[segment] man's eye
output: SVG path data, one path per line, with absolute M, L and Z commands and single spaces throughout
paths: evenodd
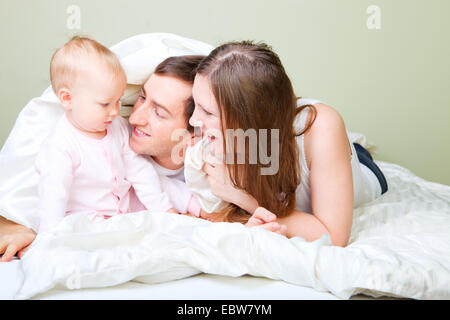
M 158 112 L 158 108 L 156 107 L 152 107 L 152 112 L 158 116 L 158 117 L 163 118 L 165 118 Z

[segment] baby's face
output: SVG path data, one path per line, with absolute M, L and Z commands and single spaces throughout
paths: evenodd
M 77 84 L 71 91 L 71 109 L 69 114 L 73 124 L 80 130 L 88 133 L 101 133 L 105 132 L 106 128 L 119 113 L 120 104 L 120 100 L 124 93 L 126 85 L 126 79 L 115 79 L 111 71 L 106 68 L 96 65 L 86 66 L 86 71 L 81 74 L 77 80 Z

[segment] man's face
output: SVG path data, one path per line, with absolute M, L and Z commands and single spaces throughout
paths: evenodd
M 179 140 L 172 141 L 171 137 L 173 132 L 178 129 L 183 129 L 187 130 L 187 120 L 184 114 L 186 103 L 192 94 L 192 85 L 189 83 L 170 76 L 152 74 L 142 88 L 141 95 L 134 106 L 133 111 L 129 118 L 129 122 L 133 127 L 132 134 L 130 138 L 130 146 L 136 153 L 148 155 L 162 158 L 171 156 L 172 148 L 179 143 Z

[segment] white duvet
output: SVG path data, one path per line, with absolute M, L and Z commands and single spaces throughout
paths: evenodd
M 53 233 L 38 237 L 22 260 L 15 298 L 25 299 L 54 288 L 76 289 L 112 286 L 131 280 L 147 283 L 163 282 L 187 277 L 201 272 L 236 277 L 247 274 L 281 280 L 294 284 L 330 292 L 343 299 L 359 293 L 375 296 L 383 295 L 421 299 L 450 299 L 450 187 L 425 181 L 398 165 L 378 162 L 388 181 L 390 190 L 380 198 L 355 210 L 350 244 L 345 248 L 331 246 L 328 236 L 314 242 L 307 242 L 298 237 L 290 239 L 258 228 L 248 228 L 236 223 L 213 223 L 200 219 L 172 214 L 141 212 L 117 216 L 105 221 L 92 221 L 85 215 L 67 216 Z M 33 159 L 41 143 L 62 112 L 54 96 L 47 90 L 42 97 L 32 100 L 21 113 L 12 132 L 0 154 L 0 215 L 34 228 L 36 220 L 33 210 L 37 200 L 36 177 L 32 168 Z M 133 37 L 115 46 L 122 60 L 131 84 L 138 85 L 142 83 L 157 63 L 168 55 L 196 53 L 207 54 L 212 46 L 166 33 Z M 355 134 L 352 139 L 365 145 L 365 136 Z M 157 48 L 155 57 L 151 48 Z
M 350 244 L 345 248 L 331 246 L 328 236 L 314 242 L 307 242 L 298 237 L 290 239 L 258 228 L 247 228 L 237 223 L 213 223 L 195 218 L 173 214 L 141 212 L 117 216 L 105 221 L 91 222 L 87 216 L 78 215 L 68 216 L 53 233 L 36 239 L 32 247 L 21 261 L 23 277 L 19 280 L 16 298 L 28 298 L 55 287 L 70 289 L 112 286 L 131 280 L 147 283 L 163 282 L 187 277 L 201 272 L 236 277 L 247 274 L 282 280 L 293 284 L 311 287 L 323 291 L 329 291 L 339 297 L 346 299 L 355 294 L 362 293 L 374 296 L 384 295 L 420 299 L 450 299 L 450 187 L 428 182 L 419 178 L 400 166 L 379 162 L 388 179 L 390 190 L 379 199 L 355 210 L 354 220 Z

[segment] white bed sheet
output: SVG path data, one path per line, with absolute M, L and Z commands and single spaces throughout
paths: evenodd
M 325 292 L 320 292 L 308 287 L 293 285 L 282 281 L 250 276 L 244 276 L 236 278 L 209 274 L 200 274 L 188 278 L 157 284 L 146 284 L 130 281 L 113 287 L 89 289 L 69 290 L 62 290 L 54 289 L 34 297 L 35 300 L 76 300 L 80 299 L 93 300 L 99 299 L 112 300 L 118 299 L 131 300 L 140 300 L 144 299 L 161 300 L 254 300 L 341 300 L 333 294 Z M 13 298 L 19 263 L 18 259 L 8 263 L 0 263 L 0 299 L 4 300 Z
M 250 276 L 244 276 L 236 278 L 209 274 L 200 274 L 191 277 L 170 282 L 154 284 L 146 284 L 130 281 L 120 285 L 104 288 L 70 290 L 62 290 L 54 289 L 36 296 L 31 300 L 342 300 L 333 294 L 326 292 L 320 292 L 308 287 L 293 285 L 282 281 Z M 14 260 L 9 263 L 0 263 L 0 300 L 9 300 L 13 298 L 13 290 L 16 279 L 19 260 Z M 360 294 L 351 297 L 350 300 L 401 300 L 404 298 L 384 297 L 376 298 Z

